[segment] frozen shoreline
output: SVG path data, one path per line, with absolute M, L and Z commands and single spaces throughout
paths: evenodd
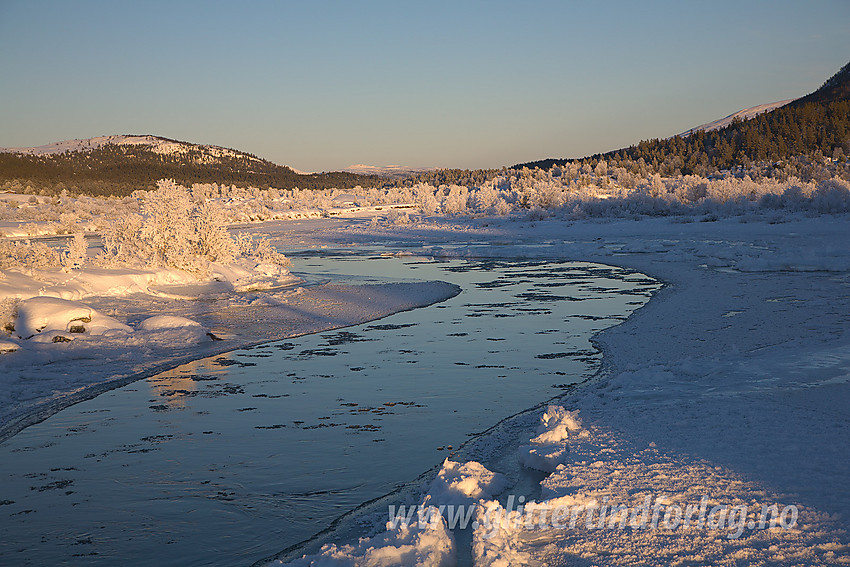
M 87 297 L 84 302 L 100 312 L 107 313 L 132 324 L 159 312 L 190 318 L 226 340 L 209 340 L 195 332 L 178 329 L 79 338 L 67 343 L 24 344 L 20 350 L 0 355 L 0 442 L 70 406 L 108 391 L 191 361 L 254 345 L 358 324 L 442 301 L 458 294 L 458 287 L 444 282 L 406 282 L 362 285 L 328 284 L 275 291 L 244 293 L 200 301 L 159 298 L 141 294 L 122 297 Z
M 766 561 L 781 564 L 828 564 L 847 560 L 850 498 L 831 489 L 850 481 L 850 450 L 841 440 L 847 438 L 846 404 L 850 397 L 850 307 L 849 250 L 842 244 L 850 227 L 844 217 L 817 217 L 776 224 L 765 222 L 672 223 L 668 219 L 577 223 L 549 222 L 529 223 L 493 222 L 453 231 L 449 223 L 388 228 L 379 236 L 354 227 L 325 231 L 321 236 L 337 244 L 379 237 L 422 254 L 421 241 L 439 244 L 436 255 L 558 258 L 599 262 L 631 268 L 667 282 L 666 287 L 625 322 L 600 333 L 595 340 L 605 351 L 599 376 L 561 399 L 566 409 L 579 411 L 587 436 L 571 441 L 561 466 L 542 482 L 535 499 L 606 498 L 627 504 L 646 494 L 688 503 L 706 495 L 713 502 L 794 505 L 801 511 L 797 529 L 746 531 L 737 539 L 722 533 L 695 529 L 634 531 L 598 530 L 557 531 L 509 529 L 471 555 L 475 564 L 538 562 L 557 565 L 582 560 L 603 564 L 667 563 L 678 555 L 695 565 Z M 540 411 L 523 413 L 463 449 L 465 460 L 479 460 L 496 472 L 518 461 L 515 447 L 533 437 Z M 385 537 L 350 548 L 329 548 L 339 559 L 351 561 L 372 549 L 411 544 L 409 539 Z M 387 520 L 386 510 L 372 510 L 372 526 Z

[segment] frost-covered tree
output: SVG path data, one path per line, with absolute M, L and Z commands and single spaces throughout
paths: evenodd
M 227 230 L 227 219 L 221 207 L 212 201 L 204 201 L 195 205 L 191 219 L 193 224 L 196 252 L 200 256 L 216 262 L 230 262 L 238 253 L 238 247 L 236 242 Z
M 16 307 L 19 300 L 17 298 L 5 297 L 0 300 L 0 336 L 9 336 L 14 330 L 14 323 Z
M 469 188 L 457 185 L 452 185 L 445 190 L 445 196 L 442 202 L 442 208 L 444 213 L 449 215 L 456 214 L 461 214 L 467 212 L 468 206 Z
M 421 212 L 426 215 L 432 215 L 436 213 L 439 208 L 439 202 L 435 194 L 434 188 L 426 184 L 417 184 L 412 188 L 413 196 L 414 194 L 413 201 L 418 204 Z
M 239 245 L 227 230 L 228 219 L 219 202 L 206 198 L 211 187 L 198 187 L 199 199 L 195 199 L 192 192 L 170 180 L 162 180 L 157 183 L 157 190 L 139 194 L 143 198 L 141 215 L 132 213 L 123 215 L 111 221 L 103 231 L 104 254 L 98 260 L 105 265 L 128 265 L 137 264 L 172 267 L 200 274 L 206 273 L 209 262 L 229 263 L 240 253 Z
M 78 269 L 83 267 L 87 260 L 88 244 L 83 233 L 77 232 L 67 244 L 62 256 L 62 263 L 65 270 Z
M 290 265 L 289 259 L 284 255 L 277 251 L 266 238 L 252 239 L 247 233 L 240 233 L 236 239 L 236 243 L 238 251 L 242 256 L 249 257 L 261 264 L 269 264 L 286 267 Z
M 102 232 L 102 240 L 105 252 L 98 258 L 99 262 L 107 266 L 118 265 L 147 264 L 152 255 L 150 245 L 140 237 L 143 223 L 143 218 L 138 214 L 131 213 L 119 216 L 106 224 Z
M 0 269 L 8 269 L 12 268 L 29 270 L 41 268 L 55 268 L 60 264 L 59 253 L 45 243 L 36 241 L 13 242 L 0 237 Z
M 169 179 L 157 181 L 157 189 L 147 194 L 142 207 L 145 217 L 139 236 L 150 245 L 153 256 L 150 260 L 154 266 L 169 266 L 196 271 L 198 267 L 193 254 L 195 230 L 197 226 L 192 219 L 194 204 L 188 190 Z

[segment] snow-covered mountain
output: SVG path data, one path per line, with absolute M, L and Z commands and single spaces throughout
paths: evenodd
M 35 147 L 0 148 L 0 186 L 30 187 L 50 193 L 66 188 L 72 192 L 84 192 L 94 195 L 127 195 L 140 188 L 152 189 L 157 179 L 171 179 L 188 186 L 197 183 L 214 183 L 244 187 L 274 187 L 279 189 L 349 188 L 381 181 L 376 177 L 366 177 L 345 172 L 299 174 L 287 166 L 277 164 L 248 153 L 219 146 L 190 143 L 152 135 L 112 135 L 83 139 L 67 140 Z
M 355 164 L 347 167 L 341 171 L 351 173 L 362 175 L 374 175 L 382 177 L 388 177 L 393 178 L 402 177 L 433 171 L 440 168 L 420 168 L 397 165 L 377 166 L 361 164 Z
M 76 152 L 90 152 L 108 145 L 128 147 L 138 147 L 156 154 L 174 157 L 189 157 L 193 163 L 208 164 L 231 158 L 246 159 L 257 163 L 265 161 L 253 155 L 220 146 L 189 143 L 151 135 L 110 135 L 83 139 L 72 139 L 34 147 L 0 148 L 0 152 L 39 156 L 46 156 Z M 340 171 L 348 173 L 394 178 L 431 171 L 438 168 L 420 168 L 397 165 L 379 166 L 355 164 Z M 317 175 L 313 172 L 303 172 L 293 168 L 288 168 L 300 175 Z
M 258 162 L 263 161 L 255 156 L 220 146 L 193 144 L 151 135 L 110 135 L 84 139 L 75 139 L 56 142 L 36 147 L 14 148 L 0 148 L 0 152 L 15 153 L 39 156 L 61 154 L 68 152 L 82 152 L 93 151 L 106 145 L 127 146 L 131 147 L 137 146 L 161 155 L 176 156 L 182 156 L 192 153 L 195 163 L 207 163 L 224 158 L 241 158 Z
M 758 115 L 786 105 L 796 99 L 786 100 L 760 105 L 745 109 L 739 111 L 723 118 L 692 128 L 680 134 L 680 136 L 687 136 L 697 131 L 711 131 L 720 129 L 730 125 L 735 119 L 746 120 L 754 117 Z

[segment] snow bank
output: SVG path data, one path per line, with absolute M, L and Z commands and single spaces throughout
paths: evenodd
M 476 567 L 511 567 L 519 565 L 542 566 L 540 562 L 534 562 L 530 554 L 513 543 L 514 525 L 516 521 L 516 517 L 508 512 L 496 501 L 483 502 L 477 509 L 475 520 L 478 526 L 488 526 L 488 530 L 478 529 L 473 532 L 472 553 Z
M 209 329 L 205 327 L 198 322 L 184 317 L 169 315 L 158 315 L 142 320 L 137 327 L 139 331 L 146 331 L 157 336 L 150 339 L 160 342 L 172 343 L 195 344 L 211 339 L 217 340 L 216 336 L 211 333 Z
M 275 288 L 295 284 L 301 280 L 279 265 L 242 262 L 229 265 L 213 264 L 210 276 L 200 279 L 185 271 L 167 267 L 142 269 L 128 268 L 99 268 L 89 267 L 77 270 L 45 269 L 28 271 L 11 270 L 3 271 L 0 280 L 0 299 L 13 298 L 23 299 L 40 295 L 72 300 L 78 300 L 96 296 L 120 297 L 136 293 L 142 293 L 160 296 L 169 296 L 166 290 L 171 287 L 195 288 L 186 298 L 204 295 L 207 289 L 213 287 L 215 293 L 237 292 Z
M 452 505 L 456 506 L 470 504 L 480 499 L 490 499 L 504 490 L 507 485 L 507 479 L 500 473 L 491 472 L 478 462 L 472 461 L 463 464 L 446 459 L 431 486 L 423 502 L 424 505 L 438 506 L 443 505 Z
M 235 291 L 250 291 L 270 289 L 293 284 L 301 281 L 298 277 L 292 276 L 287 268 L 279 264 L 268 262 L 259 262 L 245 258 L 240 258 L 228 264 L 218 264 L 214 263 L 210 265 L 210 280 L 230 283 Z
M 325 545 L 318 554 L 301 558 L 285 564 L 294 567 L 366 567 L 413 565 L 440 567 L 456 566 L 455 547 L 453 537 L 446 527 L 445 521 L 436 508 L 431 507 L 424 510 L 422 515 L 426 522 L 387 522 L 387 532 L 370 538 L 361 538 L 357 544 L 338 546 L 334 544 Z M 279 561 L 272 565 L 285 565 Z
M 138 329 L 148 331 L 189 327 L 201 327 L 200 323 L 190 319 L 178 316 L 162 315 L 158 315 L 142 320 L 138 325 Z
M 570 438 L 577 439 L 581 437 L 582 433 L 581 420 L 578 416 L 578 411 L 568 411 L 560 406 L 550 405 L 541 417 L 541 422 L 537 430 L 537 435 L 530 440 L 531 445 L 523 445 L 518 448 L 520 462 L 526 467 L 548 472 L 554 471 L 564 460 L 569 451 L 567 442 Z
M 567 411 L 562 406 L 550 405 L 541 417 L 541 423 L 537 431 L 538 435 L 531 440 L 532 443 L 542 445 L 559 443 L 568 439 L 571 434 L 575 434 L 581 431 L 581 420 L 578 416 L 578 411 Z
M 836 525 L 837 518 L 798 500 L 792 507 L 787 500 L 791 495 L 777 493 L 729 468 L 679 452 L 663 451 L 653 441 L 648 445 L 634 442 L 624 431 L 594 425 L 585 430 L 585 442 L 575 450 L 571 460 L 541 482 L 544 500 L 524 502 L 521 497 L 504 505 L 497 501 L 481 501 L 476 511 L 472 545 L 473 564 L 489 566 L 586 564 L 615 566 L 628 565 L 731 565 L 748 564 L 826 565 L 846 563 L 846 533 Z M 683 421 L 681 415 L 673 411 L 660 427 L 672 432 L 671 423 Z M 775 429 L 780 416 L 766 415 L 765 430 Z M 624 418 L 619 407 L 615 416 L 600 412 L 600 417 Z M 753 412 L 752 403 L 735 409 Z M 658 415 L 658 407 L 651 407 L 646 414 Z M 699 442 L 690 446 L 700 451 Z
M 154 286 L 195 283 L 199 281 L 189 273 L 170 268 L 144 269 L 118 268 L 114 269 L 96 268 L 87 268 L 82 270 L 74 270 L 70 273 L 59 269 L 47 270 L 36 270 L 26 273 L 16 270 L 9 270 L 2 273 L 6 277 L 0 278 L 0 299 L 11 298 L 24 299 L 39 296 L 46 296 L 72 300 L 78 300 L 95 296 L 106 296 L 119 297 L 137 293 L 150 293 Z
M 563 515 L 564 511 L 587 508 L 598 505 L 598 499 L 591 496 L 565 496 L 541 502 L 530 501 L 521 503 L 514 509 L 514 497 L 509 497 L 509 504 L 506 508 L 497 501 L 482 501 L 476 509 L 472 545 L 473 564 L 477 567 L 512 567 L 517 565 L 542 567 L 551 564 L 532 552 L 538 548 L 549 543 L 554 539 L 551 533 L 536 533 L 530 538 L 533 528 L 540 523 L 545 524 L 555 513 Z M 569 523 L 569 513 L 564 520 Z
M 348 566 L 455 565 L 455 542 L 450 530 L 458 526 L 447 524 L 444 514 L 451 516 L 466 506 L 482 506 L 507 487 L 506 476 L 491 471 L 476 461 L 460 463 L 446 459 L 418 506 L 400 510 L 398 515 L 386 523 L 387 531 L 372 538 L 361 538 L 357 545 L 344 545 L 326 544 L 317 555 L 304 556 L 286 565 L 295 566 Z M 453 517 L 452 522 L 457 521 L 457 517 Z

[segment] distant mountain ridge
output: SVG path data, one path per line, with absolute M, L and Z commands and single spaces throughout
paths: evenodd
M 398 178 L 425 173 L 439 169 L 440 168 L 420 168 L 397 165 L 378 166 L 359 164 L 355 164 L 341 170 L 345 172 L 363 175 L 372 175 L 391 178 Z
M 138 189 L 152 189 L 158 179 L 170 178 L 182 184 L 205 183 L 284 189 L 300 188 L 305 189 L 338 187 L 349 188 L 359 185 L 375 185 L 381 182 L 380 177 L 343 172 L 301 174 L 286 166 L 278 165 L 248 153 L 220 146 L 197 144 L 151 135 L 114 135 L 62 141 L 31 148 L 0 148 L 0 187 L 14 191 L 23 190 L 53 193 L 66 189 L 73 192 L 84 192 L 97 195 L 127 195 Z

